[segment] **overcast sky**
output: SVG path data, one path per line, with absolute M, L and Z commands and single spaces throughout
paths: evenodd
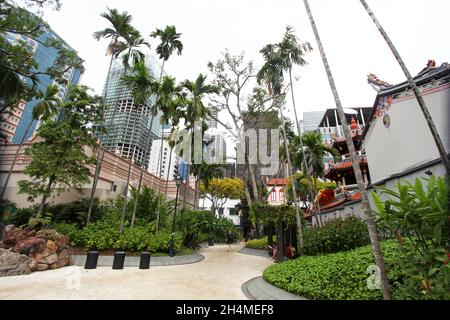
M 171 58 L 166 65 L 167 72 L 179 80 L 194 79 L 200 73 L 207 73 L 207 61 L 216 61 L 225 48 L 238 55 L 243 50 L 247 58 L 255 61 L 256 65 L 260 67 L 262 59 L 259 51 L 264 45 L 280 41 L 286 26 L 291 25 L 301 40 L 310 42 L 315 50 L 306 57 L 309 66 L 294 69 L 294 75 L 300 77 L 294 88 L 300 114 L 306 111 L 323 110 L 334 106 L 334 102 L 306 12 L 302 0 L 166 0 L 162 1 L 140 0 L 62 0 L 62 10 L 56 11 L 46 10 L 45 17 L 51 27 L 85 59 L 86 70 L 81 83 L 92 87 L 99 95 L 105 80 L 109 61 L 105 54 L 106 42 L 98 42 L 92 38 L 92 33 L 105 27 L 107 22 L 98 15 L 109 7 L 127 11 L 134 17 L 133 24 L 146 37 L 157 27 L 162 28 L 173 23 L 182 34 L 184 46 L 183 56 Z M 373 72 L 380 78 L 391 83 L 399 83 L 405 79 L 392 54 L 358 0 L 310 0 L 310 5 L 330 63 L 344 107 L 373 106 L 375 91 L 367 84 L 366 75 Z M 448 36 L 450 0 L 367 0 L 370 6 L 390 36 L 414 76 L 424 68 L 428 59 L 435 59 L 438 64 L 449 61 L 450 43 Z M 156 40 L 151 39 L 153 50 L 157 44 Z

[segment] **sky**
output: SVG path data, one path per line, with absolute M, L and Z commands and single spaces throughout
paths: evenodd
M 226 47 L 233 54 L 245 53 L 246 58 L 255 62 L 256 66 L 262 66 L 262 58 L 259 51 L 265 44 L 280 42 L 287 25 L 292 26 L 300 40 L 310 42 L 314 50 L 306 56 L 307 66 L 294 68 L 294 75 L 297 79 L 294 92 L 300 119 L 303 112 L 324 110 L 335 106 L 320 56 L 302 0 L 167 0 L 163 1 L 141 0 L 61 0 L 62 6 L 60 11 L 45 10 L 44 18 L 61 37 L 76 50 L 85 61 L 86 71 L 80 83 L 90 86 L 100 95 L 106 77 L 109 59 L 105 55 L 107 42 L 93 40 L 92 33 L 107 27 L 107 22 L 99 16 L 107 7 L 125 11 L 133 16 L 133 25 L 152 43 L 152 49 L 156 49 L 157 41 L 148 35 L 154 30 L 173 24 L 182 35 L 184 46 L 183 55 L 170 58 L 166 65 L 166 72 L 179 80 L 195 79 L 199 73 L 208 73 L 207 62 L 218 60 Z M 358 0 L 310 0 L 310 6 L 326 52 L 344 108 L 373 106 L 376 93 L 367 82 L 367 74 L 372 73 L 392 84 L 403 82 L 405 77 L 382 37 Z M 448 39 L 450 0 L 367 0 L 369 4 L 400 53 L 410 71 L 414 75 L 424 68 L 429 58 L 434 60 L 439 64 L 450 61 L 450 43 Z M 293 117 L 292 108 L 288 108 L 289 115 Z

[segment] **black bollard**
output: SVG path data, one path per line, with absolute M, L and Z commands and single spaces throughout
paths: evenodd
M 116 270 L 120 270 L 124 268 L 125 254 L 125 252 L 115 252 L 113 264 L 112 269 Z
M 140 262 L 139 269 L 149 269 L 150 267 L 151 254 L 148 252 L 142 252 L 140 256 Z
M 98 259 L 99 255 L 99 251 L 88 251 L 86 260 L 85 265 L 85 269 L 96 269 L 97 267 Z

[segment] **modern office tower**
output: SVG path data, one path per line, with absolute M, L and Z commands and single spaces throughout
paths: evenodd
M 154 175 L 160 178 L 160 167 L 161 169 L 161 179 L 166 180 L 169 176 L 169 180 L 173 180 L 174 172 L 176 166 L 180 164 L 180 158 L 177 154 L 175 148 L 171 150 L 168 142 L 168 138 L 171 132 L 171 128 L 164 128 L 163 133 L 163 140 L 159 139 L 155 139 L 153 142 L 153 146 L 150 153 L 148 171 Z M 161 142 L 163 144 L 162 153 L 163 151 L 162 161 L 161 160 Z M 170 168 L 169 165 L 169 160 L 170 162 Z M 172 156 L 169 154 L 172 153 Z
M 53 48 L 45 46 L 44 44 L 47 40 L 54 39 L 60 40 L 66 48 L 75 51 L 68 45 L 54 32 L 50 29 L 47 28 L 37 39 L 32 39 L 24 35 L 12 34 L 7 34 L 7 41 L 14 42 L 22 41 L 27 43 L 32 49 L 34 53 L 34 58 L 38 65 L 38 71 L 45 71 L 54 64 L 57 57 L 57 50 Z M 30 122 L 33 122 L 28 132 L 25 137 L 25 140 L 30 138 L 34 133 L 38 126 L 38 122 L 32 119 L 32 112 L 34 107 L 37 103 L 37 99 L 33 99 L 25 104 L 17 116 L 18 121 L 14 131 L 9 130 L 15 134 L 12 139 L 12 143 L 20 143 L 25 134 Z M 47 86 L 56 84 L 54 80 L 47 75 L 42 74 L 38 76 L 38 82 L 37 89 L 40 91 L 45 92 Z M 81 71 L 73 68 L 68 70 L 64 76 L 69 84 L 78 84 L 81 76 Z M 68 89 L 68 85 L 58 84 L 60 91 L 58 95 L 59 98 L 64 101 Z
M 160 135 L 161 126 L 160 121 L 161 114 L 160 112 L 154 117 L 151 129 L 152 117 L 150 110 L 155 101 L 155 96 L 150 97 L 145 105 L 136 105 L 129 89 L 121 83 L 121 78 L 125 73 L 125 69 L 120 58 L 114 61 L 110 73 L 109 81 L 105 86 L 107 110 L 105 112 L 105 116 L 104 123 L 109 132 L 103 135 L 103 146 L 108 150 L 120 154 L 121 157 L 128 159 L 132 158 L 135 164 L 148 166 L 148 161 L 153 140 L 158 139 Z M 159 77 L 161 67 L 156 58 L 150 55 L 146 55 L 145 63 L 151 73 L 155 78 Z
M 1 122 L 0 129 L 0 144 L 10 144 L 15 136 L 18 125 L 20 122 L 26 103 L 24 100 L 21 100 L 15 108 L 9 113 L 3 114 L 0 118 Z
M 313 112 L 304 112 L 303 115 L 303 120 L 300 121 L 300 125 L 302 129 L 302 132 L 306 132 L 317 131 L 318 128 L 322 119 L 323 119 L 325 112 L 326 111 L 315 111 Z

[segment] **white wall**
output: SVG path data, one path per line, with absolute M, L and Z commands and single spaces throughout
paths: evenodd
M 234 209 L 237 204 L 240 203 L 240 200 L 227 199 L 227 200 L 223 206 L 224 210 L 223 218 L 224 217 L 231 219 L 235 225 L 240 225 L 240 218 L 238 212 L 237 213 L 236 211 L 237 215 L 230 215 L 230 208 Z M 212 202 L 207 198 L 200 198 L 199 201 L 199 206 L 201 210 L 211 210 L 212 204 Z M 219 216 L 219 211 L 220 210 L 216 209 L 216 216 Z
M 376 183 L 393 175 L 439 158 L 439 154 L 425 119 L 414 96 L 408 98 L 398 99 L 393 101 L 388 113 L 392 122 L 388 128 L 384 125 L 382 117 L 376 119 L 371 132 L 367 135 L 364 142 L 372 183 Z M 424 98 L 447 152 L 450 152 L 450 88 L 448 84 L 440 87 L 440 91 L 424 93 Z

